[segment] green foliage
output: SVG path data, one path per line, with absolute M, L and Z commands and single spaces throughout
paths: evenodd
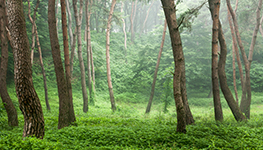
M 173 91 L 173 85 L 171 81 L 171 78 L 173 77 L 168 76 L 167 78 L 166 76 L 165 82 L 163 86 L 164 90 L 163 98 L 164 106 L 164 111 L 165 113 L 168 112 L 168 105 L 170 105 L 171 101 L 173 98 L 172 93 L 173 93 L 172 89 Z

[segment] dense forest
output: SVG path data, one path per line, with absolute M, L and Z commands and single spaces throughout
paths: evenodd
M 262 121 L 263 57 L 262 0 L 210 0 L 206 1 L 174 0 L 62 0 L 0 0 L 0 114 L 0 149 L 262 149 L 263 138 Z

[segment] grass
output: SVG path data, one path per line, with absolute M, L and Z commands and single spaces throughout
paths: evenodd
M 82 100 L 81 91 L 74 91 L 74 107 L 77 120 L 76 125 L 57 130 L 58 118 L 58 106 L 57 89 L 48 89 L 53 92 L 49 93 L 50 99 L 51 111 L 45 110 L 44 94 L 38 92 L 42 104 L 45 121 L 45 136 L 43 140 L 30 137 L 26 138 L 22 138 L 23 126 L 23 116 L 19 110 L 19 127 L 10 128 L 7 124 L 7 117 L 1 103 L 0 112 L 0 149 L 79 149 L 263 149 L 263 116 L 261 99 L 262 95 L 257 93 L 253 94 L 253 101 L 251 108 L 251 119 L 247 122 L 236 122 L 229 108 L 224 107 L 224 122 L 215 122 L 213 106 L 211 104 L 212 99 L 199 97 L 193 98 L 189 98 L 190 107 L 196 121 L 194 125 L 187 126 L 187 134 L 182 134 L 176 133 L 176 111 L 173 102 L 169 107 L 167 113 L 163 113 L 163 104 L 156 102 L 152 105 L 152 109 L 150 114 L 144 115 L 147 103 L 127 103 L 123 102 L 119 99 L 117 105 L 117 111 L 113 114 L 110 108 L 110 102 L 108 98 L 108 93 L 98 92 L 95 106 L 89 106 L 89 113 L 82 113 Z M 16 99 L 12 89 L 10 96 L 14 99 Z M 19 105 L 15 102 L 16 107 Z M 199 105 L 192 105 L 196 103 Z

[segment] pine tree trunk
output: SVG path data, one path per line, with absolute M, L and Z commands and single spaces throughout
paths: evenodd
M 14 65 L 15 83 L 17 95 L 19 102 L 19 106 L 21 111 L 24 116 L 24 126 L 23 137 L 30 136 L 34 136 L 38 138 L 44 138 L 44 121 L 42 109 L 40 101 L 36 92 L 33 85 L 32 76 L 32 71 L 30 59 L 29 43 L 26 30 L 25 18 L 24 17 L 22 0 L 15 1 L 11 0 L 7 0 L 8 20 L 8 26 L 10 34 L 9 33 L 11 40 L 11 44 L 13 47 Z
M 215 116 L 215 120 L 219 121 L 223 121 L 223 114 L 220 99 L 219 83 L 218 78 L 218 34 L 219 26 L 219 16 L 220 0 L 209 0 L 209 6 L 213 21 L 213 26 L 212 45 L 212 78 L 213 92 L 214 108 Z
M 152 2 L 147 11 L 147 13 L 144 21 L 143 26 L 141 30 L 142 32 L 144 29 L 149 15 L 150 10 L 153 5 L 154 2 Z M 140 35 L 142 33 L 141 31 Z
M 226 59 L 227 53 L 227 48 L 220 21 L 219 23 L 219 40 L 221 49 L 220 54 L 219 64 L 218 65 L 219 75 L 221 90 L 222 91 L 225 98 L 234 116 L 237 121 L 242 121 L 246 120 L 246 118 L 242 113 L 238 106 L 238 102 L 237 104 L 227 84 L 227 80 L 225 70 Z
M 108 24 L 107 22 L 106 38 L 106 59 L 107 69 L 107 73 L 108 85 L 110 98 L 111 104 L 111 108 L 113 112 L 116 110 L 116 106 L 113 93 L 113 89 L 111 79 L 110 62 L 110 52 L 109 54 L 110 46 L 110 33 L 111 21 L 115 5 L 116 4 L 116 0 L 112 0 L 111 8 L 109 13 Z
M 87 63 L 88 79 L 88 83 L 90 99 L 90 104 L 95 105 L 94 96 L 93 98 L 93 93 L 92 93 L 94 88 L 93 87 L 91 76 L 91 43 L 90 26 L 90 13 L 91 15 L 89 8 L 90 6 L 91 8 L 91 3 L 89 3 L 89 0 L 86 0 L 85 10 L 86 18 L 86 33 L 87 37 L 86 41 L 87 47 Z
M 162 52 L 165 39 L 166 30 L 167 26 L 167 23 L 165 19 L 164 23 L 164 27 L 163 31 L 162 40 L 158 56 L 157 61 L 157 62 L 154 74 L 153 81 L 152 85 L 151 92 L 148 104 L 146 109 L 146 113 L 149 113 L 151 108 L 152 102 L 154 95 L 155 85 L 157 77 L 158 70 L 161 57 Z
M 181 86 L 181 76 L 183 71 L 182 70 L 182 65 L 184 60 L 182 46 L 180 34 L 178 24 L 177 26 L 176 13 L 176 9 L 175 4 L 173 0 L 161 0 L 163 7 L 163 8 L 167 22 L 170 34 L 171 41 L 172 45 L 174 60 L 175 65 L 175 69 L 173 79 L 173 85 L 174 97 L 176 105 L 177 117 L 177 132 L 186 133 L 186 122 L 185 118 L 186 118 L 185 110 L 182 99 Z
M 82 54 L 82 46 L 81 29 L 81 25 L 80 18 L 82 18 L 83 4 L 83 0 L 80 0 L 80 4 L 79 15 L 78 17 L 77 2 L 77 0 L 73 0 L 73 5 L 75 17 L 75 21 L 77 26 L 77 30 L 78 46 L 78 57 L 80 66 L 81 74 L 81 83 L 82 87 L 83 103 L 83 112 L 87 112 L 88 110 L 88 98 L 86 86 L 85 71 L 83 59 Z
M 250 116 L 250 112 L 251 94 L 251 90 L 250 75 L 249 64 L 245 51 L 244 47 L 242 43 L 238 27 L 236 17 L 232 8 L 229 0 L 226 0 L 228 8 L 232 17 L 234 25 L 234 27 L 238 44 L 240 48 L 242 56 L 244 62 L 245 70 L 245 78 L 244 89 L 242 89 L 242 97 L 240 107 L 242 112 L 245 113 L 246 116 L 249 120 Z
M 69 118 L 70 122 L 72 122 L 76 121 L 73 105 L 73 98 L 72 93 L 71 78 L 70 67 L 69 52 L 68 35 L 67 30 L 68 32 L 67 25 L 66 7 L 66 3 L 65 0 L 60 0 L 61 7 L 62 25 L 63 37 L 64 55 L 64 62 L 65 66 L 66 80 L 67 88 L 69 92 Z
M 18 121 L 17 112 L 9 95 L 7 89 L 6 82 L 6 78 L 8 63 L 8 41 L 6 33 L 6 28 L 5 30 L 6 25 L 5 0 L 0 0 L 0 32 L 1 50 L 1 55 L 0 74 L 0 95 L 5 108 L 7 113 L 8 119 L 8 125 L 11 126 L 18 126 Z
M 39 5 L 40 1 L 38 0 L 36 6 L 34 10 L 34 13 L 33 18 L 31 17 L 30 12 L 30 1 L 28 0 L 28 16 L 32 25 L 32 35 L 33 35 L 34 35 L 34 39 L 35 39 L 36 36 L 36 38 L 37 46 L 39 54 L 40 65 L 42 70 L 43 78 L 44 85 L 45 97 L 46 106 L 47 110 L 50 110 L 50 107 L 48 99 L 48 97 L 47 82 L 46 78 L 44 66 L 42 57 L 42 53 L 39 39 L 38 35 L 37 28 L 35 21 L 37 9 Z M 33 59 L 32 50 L 31 53 L 31 64 L 33 64 Z M 34 40 L 33 41 L 33 36 L 32 37 L 32 41 L 32 45 L 36 45 L 34 44 L 33 43 L 36 41 Z M 33 50 L 35 46 L 32 46 L 32 48 Z
M 69 126 L 72 122 L 70 114 L 70 106 L 69 101 L 70 103 L 69 91 L 67 87 L 65 75 L 63 66 L 61 58 L 60 48 L 58 38 L 56 25 L 55 8 L 55 0 L 49 0 L 48 3 L 48 20 L 49 28 L 50 40 L 54 65 L 56 74 L 56 79 L 58 88 L 59 104 L 59 112 L 58 129 L 60 129 L 64 127 Z

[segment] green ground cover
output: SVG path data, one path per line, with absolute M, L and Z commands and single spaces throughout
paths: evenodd
M 74 93 L 74 102 L 75 112 L 77 120 L 75 125 L 58 130 L 57 128 L 58 118 L 58 100 L 56 97 L 56 92 L 50 97 L 51 111 L 46 111 L 43 96 L 39 94 L 44 112 L 45 124 L 45 136 L 43 140 L 32 138 L 22 138 L 23 126 L 23 116 L 19 110 L 19 127 L 12 128 L 7 125 L 7 117 L 1 103 L 0 114 L 0 149 L 92 149 L 263 149 L 263 113 L 262 109 L 263 105 L 255 103 L 251 106 L 251 119 L 247 122 L 236 122 L 228 107 L 224 107 L 224 122 L 215 122 L 213 113 L 212 98 L 197 98 L 189 99 L 190 103 L 199 102 L 205 106 L 199 106 L 191 105 L 192 112 L 196 121 L 194 125 L 187 126 L 187 134 L 182 134 L 176 133 L 176 114 L 175 107 L 173 103 L 168 107 L 168 112 L 163 114 L 163 103 L 154 103 L 150 114 L 146 115 L 144 113 L 146 107 L 146 103 L 126 103 L 119 101 L 117 104 L 117 111 L 112 114 L 107 94 L 97 94 L 96 106 L 90 106 L 88 114 L 82 112 L 82 98 L 76 90 Z M 260 94 L 254 93 L 253 99 L 260 101 Z M 17 101 L 14 105 L 18 106 Z

